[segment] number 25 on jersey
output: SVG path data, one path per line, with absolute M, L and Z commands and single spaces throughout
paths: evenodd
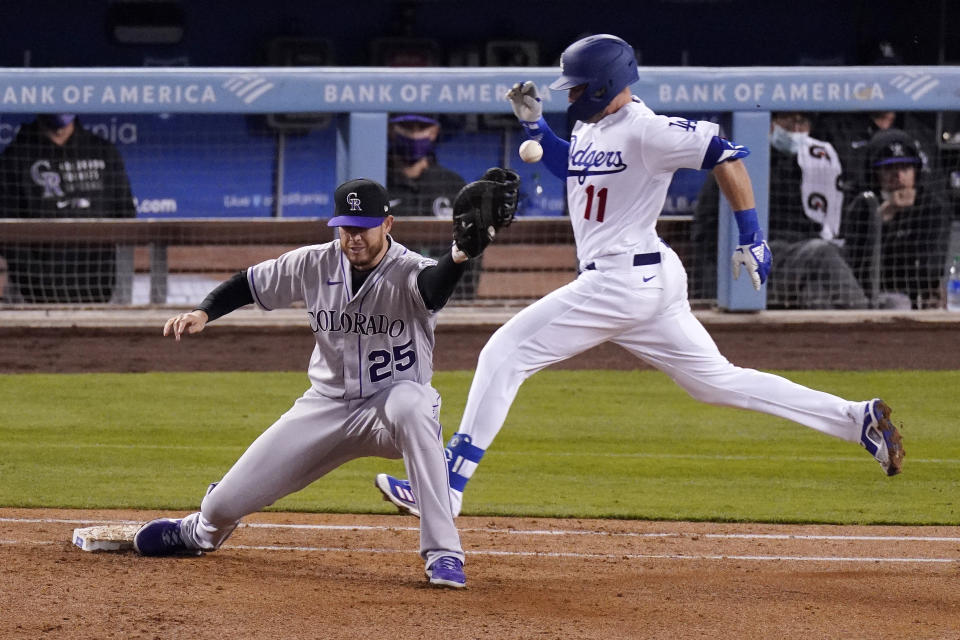
M 368 355 L 368 359 L 371 363 L 369 370 L 370 382 L 376 382 L 391 377 L 393 368 L 398 372 L 406 371 L 416 363 L 417 357 L 412 340 L 404 344 L 392 347 L 392 352 L 387 350 L 375 350 Z
M 596 194 L 596 203 L 595 220 L 603 223 L 607 198 L 607 188 L 605 187 L 595 191 L 595 187 L 591 183 L 585 190 L 587 197 L 584 213 L 584 218 L 590 220 L 593 212 L 594 202 L 594 197 Z

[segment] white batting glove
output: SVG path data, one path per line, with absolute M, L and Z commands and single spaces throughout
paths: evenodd
M 506 97 L 510 102 L 513 110 L 517 118 L 522 122 L 527 122 L 531 123 L 536 122 L 542 118 L 542 103 L 539 97 L 535 83 L 531 81 L 526 82 L 516 84 L 506 93 Z
M 732 264 L 733 276 L 735 280 L 739 279 L 742 265 L 746 267 L 755 290 L 760 290 L 762 284 L 766 282 L 772 267 L 772 253 L 766 241 L 762 239 L 751 244 L 741 244 L 736 248 L 732 257 Z

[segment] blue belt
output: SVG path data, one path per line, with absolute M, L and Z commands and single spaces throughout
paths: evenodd
M 657 264 L 661 262 L 661 254 L 658 252 L 651 252 L 653 253 L 635 254 L 633 257 L 633 266 L 641 266 Z M 585 266 L 585 270 L 595 270 L 596 268 L 595 263 L 591 262 Z

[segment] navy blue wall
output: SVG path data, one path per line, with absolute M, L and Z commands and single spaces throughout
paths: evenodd
M 8 0 L 2 3 L 4 34 L 0 42 L 0 66 L 23 66 L 25 51 L 29 51 L 31 66 L 140 66 L 148 57 L 157 61 L 182 59 L 195 66 L 239 66 L 262 64 L 264 43 L 277 36 L 324 37 L 334 42 L 338 64 L 369 65 L 369 43 L 372 38 L 399 35 L 436 38 L 446 54 L 463 45 L 481 45 L 490 39 L 536 39 L 541 43 L 542 65 L 553 64 L 565 45 L 584 32 L 612 32 L 625 38 L 637 48 L 645 65 L 679 65 L 682 61 L 699 66 L 827 64 L 866 64 L 876 57 L 875 46 L 880 39 L 892 40 L 904 64 L 937 64 L 942 10 L 947 12 L 948 34 L 960 30 L 960 3 L 937 0 L 806 0 L 801 3 L 742 0 L 579 1 L 557 0 L 464 2 L 455 0 L 410 2 L 376 0 L 353 2 L 298 2 L 291 0 L 182 0 L 186 30 L 182 44 L 168 46 L 133 46 L 112 44 L 107 35 L 108 3 L 102 1 Z

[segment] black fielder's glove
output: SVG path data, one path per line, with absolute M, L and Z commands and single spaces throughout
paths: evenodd
M 495 167 L 487 170 L 479 180 L 467 184 L 458 194 L 453 205 L 453 236 L 456 247 L 470 258 L 478 257 L 493 240 L 498 230 L 511 224 L 516 213 L 520 181 L 517 172 Z

